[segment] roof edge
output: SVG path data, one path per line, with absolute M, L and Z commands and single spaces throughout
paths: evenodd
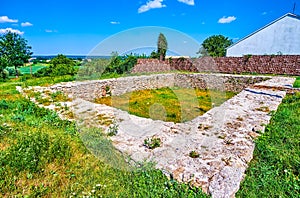
M 300 16 L 292 13 L 286 13 L 286 14 L 272 21 L 266 25 L 261 28 L 259 28 L 259 29 L 255 31 L 250 34 L 249 34 L 236 42 L 226 48 L 226 50 L 231 47 L 237 44 L 253 35 L 262 30 L 268 27 L 278 21 L 288 16 L 291 17 L 295 18 L 300 20 Z

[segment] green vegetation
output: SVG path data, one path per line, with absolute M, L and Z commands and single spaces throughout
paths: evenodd
M 215 90 L 205 90 L 181 88 L 174 88 L 164 88 L 153 90 L 144 90 L 127 93 L 121 96 L 105 97 L 96 99 L 95 102 L 115 107 L 127 111 L 132 114 L 142 117 L 150 118 L 157 120 L 169 121 L 176 122 L 183 122 L 191 120 L 198 116 L 202 115 L 209 110 L 214 106 L 218 106 L 228 99 L 236 94 L 232 92 L 223 92 Z
M 89 61 L 84 63 L 79 69 L 78 73 L 76 77 L 79 80 L 95 79 L 114 78 L 129 75 L 132 69 L 137 62 L 138 57 L 139 58 L 146 58 L 146 56 L 144 55 L 130 54 L 122 56 L 118 55 L 118 53 L 117 52 L 113 52 L 111 58 L 109 59 L 93 59 Z
M 101 197 L 208 197 L 202 194 L 201 190 L 190 186 L 186 184 L 180 184 L 173 180 L 169 180 L 161 171 L 153 169 L 151 164 L 140 164 L 139 168 L 130 171 L 116 168 L 113 163 L 106 163 L 108 159 L 103 158 L 112 156 L 116 163 L 123 165 L 119 156 L 113 148 L 110 142 L 101 131 L 94 129 L 86 129 L 78 133 L 76 125 L 72 122 L 61 120 L 55 112 L 41 108 L 24 98 L 15 90 L 15 86 L 38 85 L 49 85 L 49 83 L 56 83 L 62 81 L 71 80 L 73 76 L 66 76 L 64 77 L 50 77 L 34 79 L 29 79 L 22 83 L 21 79 L 13 80 L 0 84 L 0 197 L 7 197 Z M 63 96 L 59 93 L 53 93 L 51 96 L 53 100 L 58 100 Z M 96 157 L 94 155 L 98 148 L 103 148 Z M 105 152 L 109 152 L 105 155 L 100 154 Z
M 165 38 L 164 34 L 160 33 L 158 38 L 157 47 L 157 53 L 159 56 L 159 60 L 161 61 L 165 60 L 166 53 L 168 48 L 168 45 L 166 37 Z
M 57 76 L 70 75 L 74 76 L 76 74 L 77 70 L 75 67 L 76 66 L 76 62 L 73 60 L 66 57 L 65 55 L 60 54 L 54 58 L 50 61 L 50 66 L 39 70 L 37 72 L 35 75 L 36 77 L 51 76 Z
M 144 140 L 144 146 L 149 149 L 154 149 L 161 146 L 161 139 L 157 137 L 150 137 L 152 138 L 148 138 Z
M 201 47 L 197 53 L 201 55 L 199 56 L 204 56 L 209 55 L 213 57 L 222 57 L 226 55 L 226 48 L 230 46 L 233 42 L 227 37 L 226 37 L 222 35 L 213 35 L 204 40 L 201 46 Z
M 296 82 L 295 80 L 294 87 L 296 88 L 300 88 L 300 77 L 296 77 Z
M 6 70 L 5 72 L 6 67 L 14 67 L 15 69 L 16 76 L 18 76 L 18 73 L 17 68 L 24 65 L 24 63 L 27 63 L 32 54 L 31 49 L 31 47 L 27 45 L 27 40 L 26 40 L 19 35 L 19 34 L 8 31 L 7 33 L 0 35 L 0 78 L 4 79 L 8 78 L 7 74 Z
M 20 67 L 19 69 L 22 75 L 23 74 L 31 74 L 30 72 L 32 69 L 32 74 L 35 74 L 37 71 L 46 67 L 45 65 L 38 64 L 36 65 L 28 66 Z
M 300 94 L 299 92 L 295 94 L 286 96 L 282 104 L 279 106 L 278 110 L 272 118 L 270 124 L 266 128 L 266 132 L 256 140 L 256 145 L 254 153 L 254 157 L 246 173 L 247 175 L 236 197 L 299 197 L 300 191 L 300 132 Z
M 111 56 L 110 62 L 104 71 L 105 74 L 112 73 L 120 74 L 129 73 L 134 66 L 137 62 L 138 55 L 134 55 L 132 54 L 123 56 L 119 56 L 118 53 L 114 52 L 113 54 L 112 52 L 112 58 Z
M 191 151 L 189 154 L 190 157 L 193 158 L 197 158 L 201 155 L 196 151 Z

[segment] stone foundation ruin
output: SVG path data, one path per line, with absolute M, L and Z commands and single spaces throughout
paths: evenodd
M 287 92 L 292 86 L 295 78 L 279 77 L 245 76 L 218 74 L 163 74 L 144 76 L 136 76 L 104 80 L 62 83 L 45 88 L 38 87 L 32 88 L 38 91 L 49 90 L 53 92 L 62 91 L 74 99 L 69 105 L 73 110 L 75 116 L 96 127 L 101 127 L 105 130 L 110 126 L 101 126 L 93 120 L 93 116 L 100 115 L 112 120 L 118 127 L 118 131 L 115 136 L 110 137 L 115 147 L 135 161 L 152 161 L 156 163 L 156 168 L 160 169 L 168 176 L 182 182 L 186 182 L 198 187 L 213 197 L 233 197 L 238 190 L 248 165 L 252 158 L 255 144 L 254 139 L 264 132 L 264 128 L 269 122 L 272 114 L 277 108 Z M 217 89 L 241 92 L 234 97 L 228 100 L 221 105 L 210 110 L 203 115 L 184 123 L 174 123 L 138 117 L 112 107 L 93 103 L 93 99 L 109 95 L 121 95 L 128 92 L 145 89 L 155 89 L 163 87 L 175 87 L 194 87 L 206 89 Z M 145 139 L 154 138 L 161 139 L 161 145 L 154 149 L 145 146 Z M 197 157 L 191 157 L 190 152 L 195 152 Z

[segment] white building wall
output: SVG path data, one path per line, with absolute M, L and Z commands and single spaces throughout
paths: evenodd
M 279 53 L 287 55 L 300 55 L 300 19 L 292 17 L 287 15 L 281 19 L 270 25 L 260 30 L 249 36 L 237 43 L 231 46 L 227 50 L 227 56 L 231 57 L 232 56 L 236 56 L 238 57 L 249 54 L 254 55 L 264 55 L 279 54 Z

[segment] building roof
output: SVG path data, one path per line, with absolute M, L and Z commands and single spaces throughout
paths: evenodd
M 289 13 L 286 14 L 277 19 L 273 21 L 261 28 L 250 34 L 236 42 L 228 47 L 226 49 L 230 48 L 235 45 L 243 41 L 244 40 L 245 40 L 258 32 L 259 32 L 264 29 L 270 26 L 278 21 L 279 21 L 284 18 L 286 17 L 290 17 L 295 18 L 299 20 L 300 20 L 300 16 L 295 14 Z

